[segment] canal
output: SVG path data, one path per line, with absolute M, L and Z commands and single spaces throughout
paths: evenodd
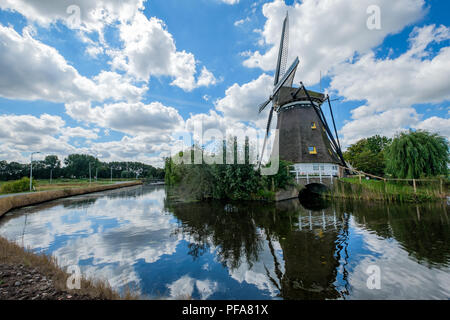
M 0 220 L 0 235 L 36 252 L 54 255 L 62 268 L 77 265 L 85 276 L 108 281 L 112 287 L 120 291 L 128 288 L 141 294 L 144 298 L 241 299 L 450 299 L 450 229 L 447 203 L 443 202 L 414 205 L 388 205 L 374 202 L 332 201 L 302 202 L 295 200 L 272 204 L 249 202 L 232 203 L 222 202 L 181 203 L 168 201 L 164 187 L 141 186 L 69 198 L 12 211 Z

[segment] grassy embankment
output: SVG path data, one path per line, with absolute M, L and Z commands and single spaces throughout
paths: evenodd
M 98 179 L 96 182 L 93 178 L 92 183 L 89 183 L 89 179 L 53 179 L 51 184 L 49 179 L 45 180 L 36 180 L 32 180 L 36 191 L 43 191 L 58 190 L 79 188 L 88 187 L 92 187 L 113 184 L 120 182 L 130 181 L 134 181 L 136 179 L 113 179 L 111 183 L 111 179 Z M 7 194 L 7 192 L 2 192 L 2 186 L 13 181 L 0 181 L 0 195 Z M 24 193 L 28 192 L 28 189 L 20 191 Z
M 48 279 L 52 279 L 56 289 L 70 293 L 75 293 L 92 297 L 92 299 L 113 300 L 127 299 L 125 300 L 137 299 L 138 295 L 132 294 L 128 288 L 122 296 L 111 288 L 106 281 L 95 280 L 82 278 L 81 283 L 81 288 L 78 290 L 69 290 L 66 285 L 69 275 L 59 267 L 55 258 L 41 254 L 33 254 L 30 249 L 25 249 L 16 244 L 9 241 L 4 238 L 0 237 L 0 263 L 5 264 L 17 265 L 21 264 L 28 267 L 36 268 L 41 273 L 47 276 Z
M 87 184 L 83 187 L 69 187 L 66 185 L 58 189 L 41 192 L 33 192 L 23 193 L 7 197 L 0 197 L 0 216 L 13 209 L 14 209 L 26 206 L 34 205 L 53 200 L 75 196 L 92 193 L 105 191 L 114 189 L 135 186 L 143 183 L 141 181 L 134 181 L 130 182 L 125 182 L 118 184 L 109 184 L 97 185 Z M 21 180 L 19 185 L 24 184 Z
M 446 197 L 449 183 L 449 180 L 435 181 L 425 181 L 417 180 L 415 189 L 411 181 L 389 181 L 360 179 L 357 177 L 355 178 L 342 178 L 337 180 L 328 196 L 340 198 L 346 198 L 362 200 L 377 200 L 391 202 L 422 202 L 442 199 Z

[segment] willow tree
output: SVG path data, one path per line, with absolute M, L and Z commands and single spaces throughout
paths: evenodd
M 415 131 L 410 131 L 407 133 L 401 133 L 395 137 L 386 151 L 387 171 L 395 177 L 402 178 L 417 178 L 430 176 L 447 175 L 447 166 L 449 159 L 449 154 L 448 143 L 444 137 L 421 130 Z

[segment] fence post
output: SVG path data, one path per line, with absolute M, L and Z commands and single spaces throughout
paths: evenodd
M 444 180 L 440 179 L 440 193 L 443 194 L 443 181 Z
M 387 182 L 385 178 L 384 180 L 384 185 L 385 193 L 387 193 Z
M 359 175 L 359 183 L 361 184 L 362 181 L 360 180 L 362 180 L 361 175 L 360 173 Z
M 416 187 L 416 181 L 417 180 L 413 179 L 413 183 L 414 193 L 416 193 L 417 192 Z

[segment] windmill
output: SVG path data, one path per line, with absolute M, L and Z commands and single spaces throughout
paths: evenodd
M 293 81 L 299 62 L 298 56 L 286 71 L 285 70 L 288 54 L 289 22 L 288 13 L 283 23 L 279 52 L 274 79 L 274 89 L 269 98 L 259 106 L 259 114 L 271 103 L 265 138 L 259 162 L 260 167 L 263 156 L 274 112 L 277 112 L 277 130 L 279 145 L 279 155 L 280 159 L 293 162 L 296 173 L 302 175 L 323 173 L 329 175 L 338 175 L 338 165 L 347 166 L 343 157 L 334 119 L 333 113 L 329 96 L 318 92 L 307 90 L 301 81 L 299 88 L 293 87 Z M 326 101 L 328 104 L 333 122 L 335 139 L 322 110 L 322 106 Z

